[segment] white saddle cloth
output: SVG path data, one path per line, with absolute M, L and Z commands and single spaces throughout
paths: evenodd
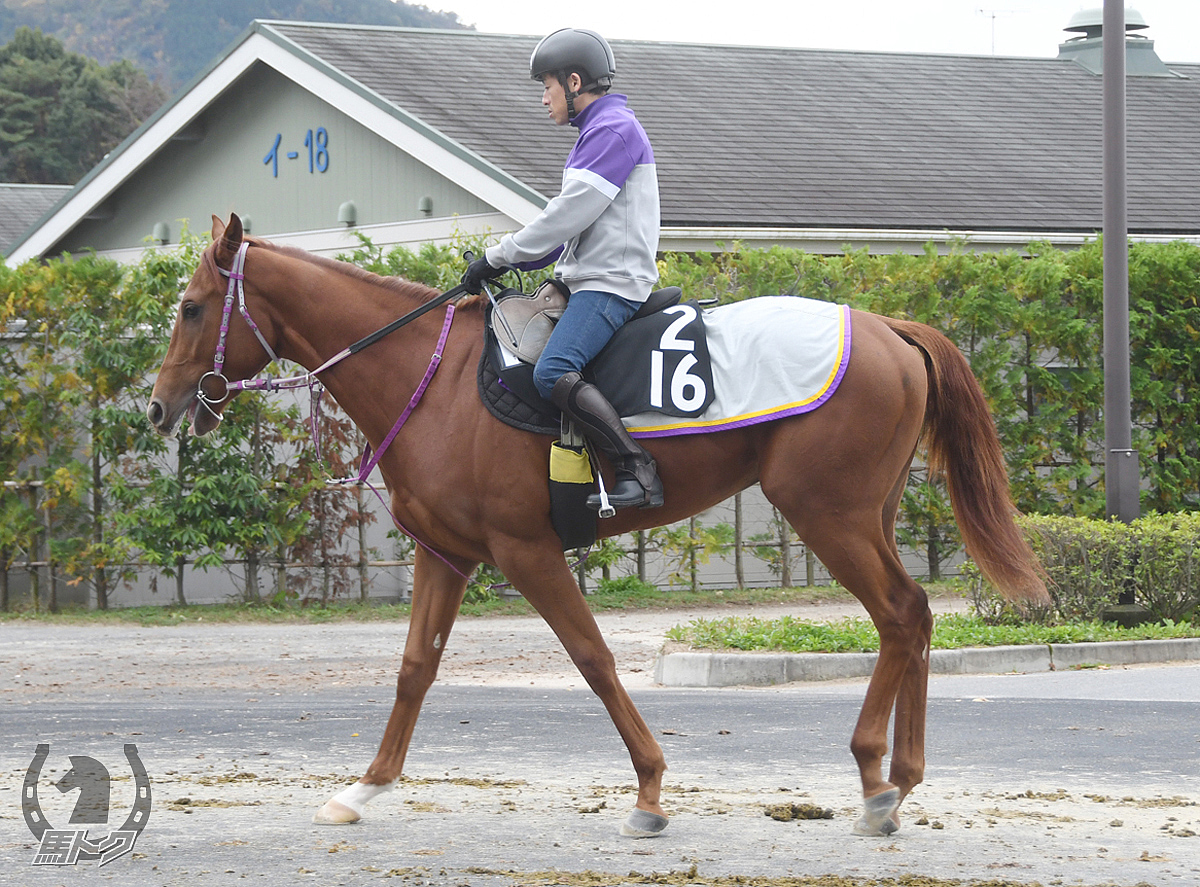
M 704 311 L 704 317 L 714 378 L 715 400 L 700 417 L 683 419 L 650 412 L 623 418 L 624 424 L 635 437 L 652 437 L 704 433 L 741 427 L 814 410 L 832 396 L 844 374 L 851 352 L 850 310 L 848 306 L 796 297 L 781 296 L 753 298 Z

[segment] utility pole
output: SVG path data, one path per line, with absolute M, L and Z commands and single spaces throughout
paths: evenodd
M 1132 449 L 1129 335 L 1128 248 L 1126 150 L 1126 82 L 1125 12 L 1122 0 L 1105 0 L 1103 14 L 1104 198 L 1103 202 L 1104 342 L 1106 473 L 1106 512 L 1109 518 L 1129 522 L 1139 517 L 1137 453 Z
M 1105 465 L 1106 515 L 1110 519 L 1128 523 L 1140 516 L 1138 456 L 1132 445 L 1129 321 L 1126 125 L 1126 41 L 1124 0 L 1103 0 L 1103 158 L 1104 196 L 1103 200 L 1104 402 L 1106 458 Z M 1118 594 L 1118 605 L 1104 615 L 1122 622 L 1140 622 L 1130 586 L 1123 584 Z

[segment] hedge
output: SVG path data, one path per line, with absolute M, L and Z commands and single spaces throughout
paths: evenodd
M 1149 515 L 1126 524 L 1063 516 L 1024 516 L 1019 521 L 1045 571 L 1053 602 L 1053 611 L 1039 616 L 1060 620 L 1078 619 L 1099 620 L 1114 601 L 1114 592 L 1127 591 L 1135 603 L 1145 607 L 1154 619 L 1179 621 L 1195 617 L 1200 600 L 1200 513 Z M 998 619 L 1011 611 L 975 575 L 970 584 L 975 608 L 983 615 Z
M 175 252 L 148 252 L 141 262 L 125 267 L 94 255 L 0 268 L 0 478 L 11 485 L 0 491 L 0 568 L 43 555 L 68 577 L 93 582 L 100 607 L 122 578 L 122 563 L 150 563 L 171 574 L 183 562 L 215 563 L 233 552 L 249 564 L 264 554 L 311 545 L 318 522 L 334 538 L 356 520 L 352 504 L 331 515 L 312 484 L 321 474 L 297 439 L 300 416 L 239 397 L 211 446 L 169 448 L 150 431 L 142 415 L 152 376 L 165 348 L 179 290 L 195 266 L 203 241 L 188 236 Z M 662 256 L 661 283 L 682 285 L 688 298 L 730 301 L 766 294 L 802 295 L 928 323 L 946 333 L 966 354 L 989 399 L 1006 455 L 1017 505 L 1026 513 L 1103 517 L 1102 339 L 1102 248 L 1098 242 L 1070 252 L 1034 243 L 1025 254 L 926 250 L 923 255 L 870 256 L 863 250 L 825 257 L 782 248 Z M 1141 455 L 1142 510 L 1151 514 L 1200 510 L 1200 347 L 1200 247 L 1178 242 L 1130 246 L 1131 359 L 1135 447 Z M 922 554 L 934 579 L 959 545 L 942 486 L 917 466 L 905 497 L 898 534 L 904 545 Z M 481 240 L 386 252 L 365 239 L 347 259 L 381 273 L 398 274 L 446 289 L 458 280 L 464 246 L 479 251 Z M 47 492 L 34 510 L 20 485 L 35 479 Z M 247 594 L 258 596 L 257 576 L 247 567 Z M 344 439 L 354 432 L 342 423 L 330 432 Z M 225 482 L 204 485 L 216 473 Z

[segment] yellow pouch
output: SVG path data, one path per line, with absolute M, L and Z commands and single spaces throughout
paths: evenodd
M 551 480 L 560 483 L 591 484 L 594 480 L 590 461 L 586 451 L 563 446 L 557 442 L 552 444 L 550 452 L 549 475 Z
M 594 486 L 594 474 L 586 449 L 573 447 L 555 442 L 551 444 L 549 466 L 549 488 L 552 522 L 565 550 L 586 548 L 593 544 L 597 535 L 597 513 L 587 507 L 586 501 Z

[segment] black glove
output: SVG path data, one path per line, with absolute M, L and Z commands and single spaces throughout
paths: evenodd
M 461 282 L 468 293 L 476 295 L 480 293 L 484 282 L 498 277 L 504 273 L 504 269 L 492 267 L 485 257 L 470 262 L 462 278 Z

